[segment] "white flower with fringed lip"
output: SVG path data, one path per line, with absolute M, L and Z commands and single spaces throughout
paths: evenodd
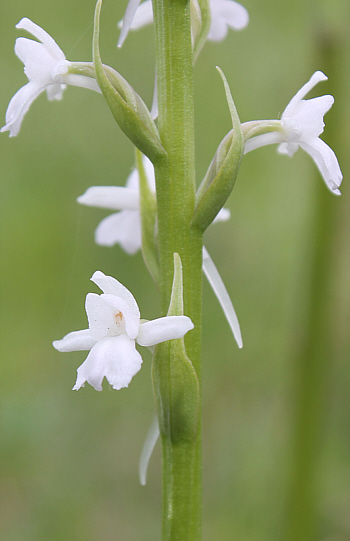
M 24 70 L 29 82 L 18 91 L 12 98 L 6 111 L 6 123 L 1 132 L 9 131 L 11 136 L 16 136 L 19 131 L 24 117 L 33 102 L 46 89 L 48 100 L 61 100 L 65 89 L 67 85 L 77 86 L 101 92 L 95 79 L 85 76 L 69 72 L 70 62 L 66 60 L 64 53 L 49 34 L 40 27 L 27 18 L 23 18 L 16 26 L 16 28 L 26 30 L 41 42 L 21 37 L 16 39 L 15 48 L 15 53 L 24 64 Z
M 232 0 L 210 0 L 211 24 L 207 39 L 211 41 L 222 41 L 227 35 L 229 26 L 237 31 L 243 29 L 249 24 L 249 15 L 247 10 L 240 4 Z M 127 35 L 129 30 L 136 30 L 152 23 L 153 19 L 152 0 L 147 0 L 140 4 L 140 0 L 129 0 L 129 2 L 124 19 L 119 24 L 122 28 L 121 34 L 119 39 L 118 46 L 122 45 Z
M 328 188 L 336 195 L 340 195 L 339 187 L 342 181 L 342 175 L 337 158 L 334 152 L 324 141 L 319 138 L 324 129 L 323 117 L 333 105 L 335 99 L 330 94 L 306 100 L 302 98 L 317 84 L 328 79 L 322 71 L 316 71 L 308 82 L 301 88 L 288 104 L 279 121 L 273 123 L 266 121 L 246 122 L 247 128 L 252 125 L 251 134 L 257 133 L 264 130 L 264 124 L 276 127 L 268 133 L 259 134 L 247 139 L 245 146 L 245 153 L 269 144 L 279 143 L 278 152 L 292 157 L 299 147 L 303 148 L 313 159 L 321 174 Z M 246 134 L 249 138 L 249 129 Z
M 142 364 L 142 358 L 135 346 L 136 341 L 141 346 L 150 347 L 165 341 L 181 338 L 195 327 L 188 316 L 168 316 L 149 321 L 140 320 L 139 308 L 135 299 L 129 290 L 111 276 L 106 276 L 100 271 L 96 271 L 90 279 L 104 292 L 100 294 L 89 293 L 86 297 L 85 307 L 90 328 L 84 330 L 71 332 L 62 339 L 53 342 L 53 346 L 60 352 L 67 352 L 83 350 L 91 350 L 83 364 L 77 370 L 77 379 L 73 390 L 79 390 L 87 382 L 98 391 L 102 391 L 102 383 L 104 376 L 114 389 L 118 390 L 128 386 L 131 380 L 140 369 Z

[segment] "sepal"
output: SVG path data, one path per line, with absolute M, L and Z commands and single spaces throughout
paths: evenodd
M 228 104 L 232 120 L 233 128 L 224 138 L 221 142 L 217 150 L 205 176 L 197 192 L 197 202 L 192 221 L 192 224 L 203 231 L 212 223 L 218 213 L 225 203 L 233 188 L 237 177 L 244 150 L 244 139 L 238 114 L 226 79 L 220 68 L 217 68 L 223 80 Z
M 195 370 L 187 355 L 183 338 L 159 344 L 156 348 L 153 360 L 152 371 L 154 393 L 161 437 L 168 439 L 174 444 L 186 441 L 193 441 L 197 432 L 199 412 L 199 381 Z M 181 260 L 179 254 L 174 254 L 174 278 L 168 316 L 183 315 L 183 293 Z
M 93 45 L 93 58 L 96 76 L 97 81 L 112 113 L 119 126 L 134 144 L 143 153 L 154 163 L 158 159 L 165 156 L 166 152 L 161 144 L 158 130 L 153 120 L 147 107 L 141 98 L 130 85 L 117 71 L 110 67 L 102 64 L 99 48 L 99 39 L 100 13 L 102 4 L 102 0 L 98 0 L 95 11 Z

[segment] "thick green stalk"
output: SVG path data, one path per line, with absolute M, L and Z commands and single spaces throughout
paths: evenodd
M 194 108 L 193 103 L 193 65 L 191 36 L 190 3 L 186 0 L 152 0 L 156 31 L 159 114 L 159 131 L 162 144 L 168 155 L 155 162 L 158 216 L 160 272 L 160 284 L 163 314 L 168 311 L 174 268 L 173 255 L 176 251 L 180 255 L 183 267 L 184 313 L 192 319 L 195 327 L 185 338 L 186 350 L 200 381 L 201 302 L 202 290 L 202 233 L 190 225 L 195 204 Z M 161 388 L 155 388 L 158 398 L 163 454 L 163 541 L 199 541 L 201 533 L 201 445 L 200 414 L 193 431 L 193 437 L 177 437 L 170 420 L 178 418 L 176 411 L 168 412 L 170 421 L 161 418 L 169 403 L 168 397 L 173 396 L 179 383 L 171 377 L 171 361 L 169 348 L 163 346 L 161 361 L 158 365 L 158 376 L 162 383 Z

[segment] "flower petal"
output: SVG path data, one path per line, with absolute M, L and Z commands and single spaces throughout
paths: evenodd
M 217 298 L 228 322 L 239 348 L 243 348 L 243 344 L 239 322 L 232 303 L 223 281 L 217 269 L 205 247 L 203 247 L 203 271 Z
M 212 19 L 209 33 L 207 39 L 214 41 L 218 41 L 222 40 L 226 37 L 228 30 L 228 26 L 232 27 L 235 30 L 240 30 L 246 27 L 249 22 L 249 14 L 245 7 L 238 3 L 232 0 L 210 0 L 211 15 Z
M 137 342 L 142 346 L 148 347 L 169 340 L 181 338 L 189 331 L 193 329 L 194 326 L 190 318 L 186 316 L 168 316 L 141 323 L 139 333 L 137 337 Z
M 299 102 L 305 97 L 310 90 L 320 82 L 329 79 L 324 73 L 320 71 L 316 71 L 311 77 L 309 81 L 305 84 L 303 86 L 295 95 L 291 100 L 287 106 L 282 116 L 290 117 L 293 116 L 295 110 L 298 106 Z
M 120 36 L 118 42 L 118 47 L 121 47 L 127 36 L 129 31 L 136 12 L 139 6 L 140 0 L 129 0 L 124 17 L 122 21 L 121 30 Z
M 147 0 L 140 4 L 136 12 L 130 27 L 132 30 L 136 30 L 147 25 L 151 24 L 153 21 L 153 15 L 152 0 Z
M 130 291 L 113 277 L 104 275 L 104 273 L 100 271 L 96 271 L 93 275 L 91 279 L 105 294 L 114 295 L 123 299 L 132 307 L 133 312 L 136 317 L 140 318 L 140 314 L 138 306 L 136 301 Z
M 46 87 L 31 81 L 19 89 L 15 95 L 11 99 L 6 112 L 6 124 L 1 128 L 1 132 L 10 131 L 10 137 L 16 136 L 20 129 L 24 117 L 34 100 L 45 90 Z
M 44 84 L 50 84 L 53 80 L 51 71 L 53 71 L 58 62 L 56 58 L 54 58 L 43 44 L 27 38 L 20 37 L 16 39 L 15 46 L 15 53 L 25 66 L 24 70 L 29 80 L 34 80 L 37 82 L 41 82 Z M 66 66 L 65 72 L 68 72 L 68 62 L 65 60 L 59 61 L 59 63 L 65 62 Z
M 100 299 L 114 309 L 114 315 L 117 311 L 117 314 L 122 313 L 122 322 L 119 324 L 124 326 L 124 331 L 131 340 L 135 340 L 138 334 L 140 325 L 140 319 L 139 314 L 135 314 L 132 305 L 126 300 L 118 296 L 110 294 L 101 294 Z
M 217 215 L 214 220 L 213 223 L 228 221 L 230 219 L 231 215 L 230 209 L 222 208 Z
M 93 347 L 84 363 L 77 369 L 77 379 L 73 390 L 78 390 L 87 382 L 98 391 L 102 391 L 102 380 L 105 377 L 115 390 L 127 387 L 135 374 L 140 370 L 142 363 L 141 355 L 137 352 L 134 341 L 129 339 L 126 335 L 121 335 L 116 337 L 110 337 L 102 339 Z
M 65 60 L 65 56 L 63 52 L 59 47 L 52 37 L 44 30 L 29 19 L 27 18 L 22 18 L 16 26 L 16 28 L 26 30 L 43 43 L 53 56 L 58 60 Z
M 68 352 L 84 350 L 89 350 L 96 344 L 96 340 L 92 337 L 89 328 L 84 330 L 76 331 L 70 333 L 66 335 L 63 339 L 54 341 L 53 345 L 58 351 L 63 352 Z
M 140 458 L 139 465 L 139 472 L 140 484 L 144 487 L 146 484 L 146 480 L 147 472 L 149 461 L 156 443 L 159 437 L 160 433 L 158 421 L 157 416 L 155 416 L 150 427 L 143 446 Z
M 315 138 L 307 142 L 300 142 L 300 146 L 312 157 L 322 176 L 328 188 L 336 195 L 340 195 L 339 187 L 341 184 L 343 176 L 336 156 L 333 150 L 322 140 L 318 138 Z
M 125 187 L 107 186 L 94 186 L 87 189 L 87 191 L 81 196 L 77 198 L 78 203 L 90 206 L 110 209 L 113 210 L 121 210 L 125 209 L 130 210 L 139 210 L 139 190 Z
M 116 326 L 115 309 L 105 302 L 103 300 L 100 295 L 93 293 L 88 293 L 86 297 L 85 306 L 89 324 L 90 335 L 97 341 L 107 336 L 114 336 L 121 334 Z
M 299 139 L 306 140 L 312 137 L 318 137 L 323 132 L 325 124 L 324 125 L 323 117 L 333 105 L 335 99 L 330 95 L 325 95 L 319 97 L 307 100 L 301 100 L 295 110 L 292 119 L 292 123 L 296 121 L 297 128 L 296 132 L 299 132 L 299 136 L 294 139 Z M 286 112 L 284 112 L 282 116 L 282 124 L 286 116 Z M 287 127 L 288 125 L 288 118 L 287 120 Z
M 131 256 L 141 249 L 142 242 L 141 237 L 141 226 L 140 215 L 138 211 L 129 211 L 125 210 L 111 215 L 102 220 L 96 229 L 95 234 L 95 239 L 96 243 L 102 246 L 112 246 L 119 243 L 123 250 Z

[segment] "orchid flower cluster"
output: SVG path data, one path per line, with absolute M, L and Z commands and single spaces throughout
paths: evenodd
M 280 119 L 256 120 L 241 123 L 225 76 L 219 68 L 232 121 L 232 128 L 221 142 L 198 189 L 194 185 L 184 185 L 184 195 L 172 178 L 185 183 L 194 170 L 192 139 L 184 140 L 191 129 L 190 106 L 182 107 L 192 98 L 189 90 L 191 69 L 206 41 L 222 41 L 230 29 L 242 30 L 250 23 L 246 7 L 233 0 L 191 0 L 187 2 L 170 2 L 166 0 L 129 0 L 123 20 L 118 24 L 121 29 L 118 46 L 122 46 L 129 33 L 155 22 L 158 44 L 157 57 L 163 54 L 165 35 L 173 61 L 172 68 L 178 70 L 169 83 L 178 85 L 172 95 L 182 94 L 182 104 L 173 103 L 168 96 L 168 64 L 157 58 L 157 82 L 155 86 L 154 106 L 151 112 L 140 96 L 116 70 L 102 63 L 99 47 L 99 25 L 102 0 L 98 0 L 95 13 L 92 62 L 70 62 L 51 36 L 31 20 L 23 18 L 16 28 L 29 32 L 36 40 L 20 37 L 16 40 L 15 53 L 22 62 L 28 81 L 11 99 L 6 114 L 6 121 L 1 131 L 16 136 L 33 101 L 46 90 L 48 100 L 61 100 L 68 85 L 75 85 L 102 94 L 118 125 L 136 148 L 136 165 L 123 186 L 92 186 L 77 199 L 79 204 L 108 209 L 114 212 L 97 225 L 95 243 L 108 247 L 118 245 L 130 256 L 141 250 L 145 263 L 162 294 L 164 316 L 151 321 L 141 319 L 138 305 L 131 292 L 114 278 L 97 270 L 90 279 L 102 290 L 102 294 L 88 293 L 85 305 L 89 329 L 71 332 L 52 344 L 61 352 L 89 350 L 86 360 L 77 370 L 77 379 L 73 389 L 78 390 L 87 383 L 100 392 L 104 377 L 115 390 L 127 387 L 142 365 L 142 358 L 135 345 L 149 347 L 154 353 L 153 381 L 158 418 L 148 439 L 151 443 L 144 452 L 143 463 L 147 463 L 151 449 L 160 431 L 166 446 L 178 442 L 196 441 L 198 434 L 199 389 L 198 362 L 199 354 L 200 320 L 196 311 L 201 299 L 201 272 L 206 276 L 221 306 L 239 348 L 243 345 L 239 323 L 229 295 L 217 269 L 202 241 L 204 231 L 214 222 L 225 222 L 231 214 L 224 206 L 234 186 L 243 155 L 263 146 L 278 143 L 277 152 L 292 156 L 300 147 L 311 156 L 330 191 L 339 196 L 342 174 L 335 153 L 320 137 L 324 129 L 323 117 L 335 101 L 330 94 L 305 100 L 307 94 L 319 83 L 328 79 L 321 71 L 316 71 L 289 102 Z M 164 8 L 177 24 L 179 36 L 167 34 L 168 17 L 164 17 Z M 176 153 L 181 144 L 184 158 L 180 160 Z M 173 109 L 165 114 L 165 106 L 170 103 Z M 189 30 L 184 38 L 179 32 Z

